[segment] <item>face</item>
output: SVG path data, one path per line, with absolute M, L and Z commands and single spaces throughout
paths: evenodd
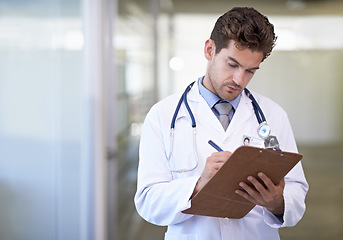
M 263 52 L 252 51 L 249 49 L 244 49 L 237 47 L 234 41 L 230 40 L 227 48 L 223 48 L 218 54 L 215 54 L 215 43 L 210 39 L 205 42 L 205 56 L 208 61 L 207 71 L 203 83 L 205 87 L 220 98 L 230 101 L 234 100 L 240 94 L 250 81 L 260 64 L 263 58 Z

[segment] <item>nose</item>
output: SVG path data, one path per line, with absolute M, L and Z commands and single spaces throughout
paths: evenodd
M 244 82 L 244 71 L 240 70 L 239 70 L 235 71 L 235 72 L 233 80 L 236 84 L 241 86 Z

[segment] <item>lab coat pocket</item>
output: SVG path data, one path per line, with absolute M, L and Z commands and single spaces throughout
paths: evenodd
M 198 235 L 196 234 L 181 234 L 169 233 L 165 233 L 165 240 L 198 240 Z

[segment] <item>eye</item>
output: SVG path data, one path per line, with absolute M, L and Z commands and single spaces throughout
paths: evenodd
M 245 70 L 250 74 L 254 74 L 256 71 L 257 70 Z
M 235 63 L 232 63 L 228 62 L 228 65 L 233 68 L 235 68 L 239 66 Z

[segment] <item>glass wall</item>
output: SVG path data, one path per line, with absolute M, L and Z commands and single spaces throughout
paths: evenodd
M 103 104 L 106 96 L 102 96 L 106 74 L 102 74 L 100 68 L 106 71 L 103 49 L 106 36 L 101 31 L 104 25 L 101 2 L 74 0 L 34 0 L 30 1 L 20 0 L 0 0 L 0 115 L 0 195 L 1 199 L 0 238 L 5 240 L 18 239 L 106 239 L 105 212 L 105 183 L 106 148 Z
M 0 114 L 0 193 L 1 199 L 0 214 L 0 239 L 8 240 L 13 239 L 80 239 L 81 234 L 80 209 L 80 200 L 81 141 L 83 134 L 81 125 L 83 116 L 82 101 L 82 93 L 83 85 L 82 80 L 83 48 L 82 21 L 80 1 L 43 1 L 39 0 L 29 1 L 12 1 L 0 0 L 0 7 Z

